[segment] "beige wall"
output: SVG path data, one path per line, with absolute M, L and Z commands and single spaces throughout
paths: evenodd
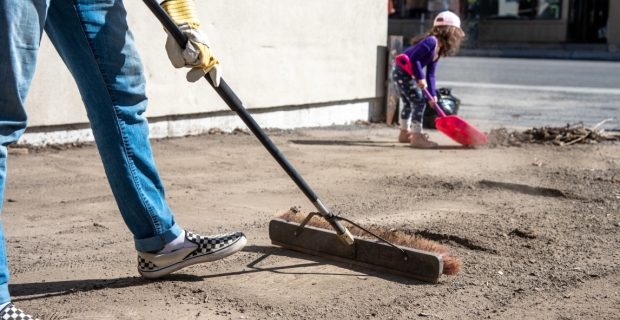
M 223 77 L 242 100 L 247 108 L 261 108 L 342 102 L 379 97 L 385 95 L 376 73 L 385 71 L 377 63 L 383 59 L 381 48 L 387 44 L 387 2 L 372 0 L 235 0 L 201 0 L 197 2 L 203 24 L 203 29 L 209 36 L 214 52 L 223 64 Z M 204 80 L 194 84 L 186 83 L 184 70 L 175 70 L 169 63 L 164 49 L 165 33 L 142 1 L 126 1 L 129 21 L 145 64 L 150 105 L 146 115 L 150 117 L 201 113 L 228 109 Z M 34 80 L 27 102 L 30 126 L 63 125 L 88 122 L 74 82 L 47 38 L 44 37 Z
M 608 43 L 617 46 L 615 47 L 620 47 L 620 1 L 616 0 L 611 0 L 610 3 L 608 25 L 608 33 L 607 37 L 608 39 Z

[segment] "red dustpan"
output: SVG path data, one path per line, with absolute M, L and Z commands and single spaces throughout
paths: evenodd
M 486 135 L 459 117 L 454 115 L 446 116 L 439 104 L 434 103 L 434 100 L 426 88 L 423 91 L 427 99 L 435 105 L 435 109 L 440 117 L 435 119 L 436 128 L 443 133 L 458 143 L 465 146 L 473 146 L 483 144 L 488 141 Z M 407 55 L 401 54 L 395 58 L 396 63 L 408 73 L 413 76 L 411 63 Z

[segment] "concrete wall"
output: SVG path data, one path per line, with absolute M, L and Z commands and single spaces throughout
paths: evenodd
M 620 47 L 620 19 L 617 17 L 620 17 L 620 1 L 616 1 L 612 0 L 609 5 L 610 6 L 609 11 L 608 28 L 607 32 L 608 44 L 613 45 L 617 48 Z
M 494 42 L 519 42 L 548 43 L 556 43 L 565 42 L 567 38 L 569 0 L 563 0 L 562 5 L 562 12 L 561 19 L 555 20 L 481 20 L 478 25 L 478 41 L 481 43 Z
M 209 35 L 214 52 L 223 64 L 223 76 L 248 109 L 279 108 L 303 106 L 354 105 L 361 101 L 368 103 L 384 96 L 385 64 L 385 48 L 387 41 L 387 2 L 372 0 L 235 0 L 201 0 L 196 2 L 199 9 L 204 31 Z M 174 69 L 170 64 L 164 51 L 165 35 L 161 26 L 141 1 L 126 1 L 130 27 L 133 31 L 146 68 L 147 86 L 150 103 L 146 116 L 150 118 L 177 116 L 205 115 L 228 109 L 204 80 L 191 85 L 185 81 L 185 70 Z M 37 70 L 27 103 L 30 131 L 54 131 L 55 126 L 63 130 L 68 125 L 88 123 L 86 115 L 74 81 L 47 38 L 43 38 Z

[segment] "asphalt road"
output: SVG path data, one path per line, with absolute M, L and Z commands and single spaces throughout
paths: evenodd
M 448 57 L 439 62 L 437 74 L 437 87 L 451 87 L 453 95 L 462 100 L 460 116 L 484 130 L 499 126 L 522 127 L 560 126 L 582 122 L 587 126 L 593 126 L 606 119 L 614 118 L 602 126 L 609 130 L 620 130 L 620 62 L 495 58 L 459 57 Z

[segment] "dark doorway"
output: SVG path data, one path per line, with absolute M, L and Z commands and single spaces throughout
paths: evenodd
M 568 23 L 568 33 L 567 37 L 569 42 L 578 43 L 606 43 L 607 39 L 607 24 L 609 13 L 609 0 L 570 0 Z

